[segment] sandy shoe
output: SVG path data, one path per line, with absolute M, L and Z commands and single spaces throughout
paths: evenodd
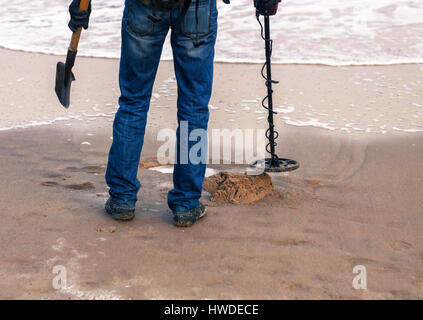
M 176 212 L 174 212 L 173 220 L 176 227 L 189 227 L 191 226 L 200 219 L 204 217 L 207 213 L 206 209 L 203 204 L 199 201 L 199 205 L 195 208 L 188 211 Z
M 105 204 L 105 209 L 108 214 L 112 215 L 112 216 L 115 220 L 122 221 L 129 221 L 133 219 L 135 215 L 135 208 L 132 208 L 128 206 L 119 204 L 109 198 Z

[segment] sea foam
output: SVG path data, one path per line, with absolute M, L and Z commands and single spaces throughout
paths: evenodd
M 409 63 L 423 63 L 423 1 L 395 0 L 327 0 L 323 1 L 301 0 L 284 0 L 280 6 L 279 12 L 271 20 L 273 40 L 274 38 L 273 59 L 274 63 L 297 63 L 337 65 L 367 65 Z M 0 46 L 13 49 L 65 55 L 71 33 L 67 28 L 69 0 L 57 0 L 53 1 L 41 0 L 10 0 L 2 4 L 0 24 Z M 264 58 L 264 43 L 260 36 L 260 29 L 255 17 L 255 11 L 252 0 L 234 0 L 229 6 L 218 0 L 219 13 L 219 33 L 216 51 L 216 60 L 223 62 L 262 62 Z M 83 33 L 79 50 L 80 55 L 88 56 L 118 58 L 120 54 L 120 34 L 123 0 L 108 0 L 93 3 L 92 17 L 89 30 Z M 161 59 L 172 59 L 170 44 L 167 40 Z

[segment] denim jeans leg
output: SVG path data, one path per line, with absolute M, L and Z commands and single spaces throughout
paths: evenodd
M 169 29 L 169 20 L 165 13 L 161 13 L 164 18 L 154 24 L 148 17 L 152 12 L 138 0 L 126 0 L 122 24 L 122 41 L 119 80 L 121 94 L 119 101 L 119 108 L 115 116 L 113 126 L 113 142 L 110 149 L 108 164 L 106 172 L 106 181 L 110 189 L 109 193 L 114 202 L 134 207 L 137 200 L 137 194 L 141 186 L 137 176 L 138 166 L 143 143 L 148 111 L 154 82 L 162 50 L 163 44 Z
M 195 129 L 202 129 L 206 133 L 209 117 L 209 110 L 208 106 L 212 91 L 214 54 L 217 31 L 217 17 L 216 0 L 196 0 L 200 2 L 197 9 L 195 1 L 192 3 L 183 21 L 182 26 L 176 25 L 180 11 L 176 10 L 172 11 L 172 27 L 171 42 L 173 53 L 175 73 L 178 86 L 178 99 L 177 103 L 178 111 L 177 147 L 176 145 L 177 154 L 173 177 L 174 188 L 168 194 L 168 205 L 173 212 L 186 211 L 197 207 L 201 194 L 205 173 L 207 155 L 202 154 L 201 157 L 204 161 L 197 163 L 186 154 L 200 139 L 192 141 L 182 141 L 181 134 L 185 136 L 183 130 L 187 132 L 188 138 Z M 203 152 L 207 150 L 207 135 L 202 141 L 205 145 Z

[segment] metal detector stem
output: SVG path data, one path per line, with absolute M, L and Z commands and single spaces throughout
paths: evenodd
M 270 35 L 270 12 L 268 8 L 262 12 L 258 10 L 256 12 L 256 17 L 262 29 L 261 37 L 265 40 L 265 49 L 266 61 L 262 71 L 262 76 L 265 78 L 267 90 L 267 96 L 263 99 L 262 104 L 263 107 L 268 110 L 268 123 L 269 127 L 267 130 L 265 135 L 269 142 L 266 147 L 266 151 L 272 156 L 263 160 L 265 161 L 256 161 L 250 165 L 256 168 L 264 166 L 264 171 L 269 172 L 284 172 L 298 169 L 299 163 L 293 159 L 280 158 L 275 154 L 276 140 L 280 134 L 275 130 L 274 119 L 274 114 L 277 114 L 273 110 L 273 92 L 272 85 L 279 82 L 272 80 L 271 64 L 272 48 L 273 44 Z M 264 16 L 264 36 L 263 33 L 263 26 L 261 23 L 259 18 L 260 14 Z M 266 66 L 266 77 L 264 74 L 264 69 Z M 265 103 L 267 99 L 267 106 Z
M 275 153 L 275 137 L 274 124 L 273 113 L 274 115 L 273 106 L 273 91 L 272 86 L 271 61 L 271 55 L 272 45 L 270 37 L 270 18 L 267 13 L 264 17 L 265 26 L 264 24 L 265 34 L 265 45 L 266 59 L 267 85 L 266 83 L 268 94 L 268 113 L 269 133 L 268 140 L 269 138 L 270 146 L 271 161 L 270 166 L 279 166 L 278 158 Z

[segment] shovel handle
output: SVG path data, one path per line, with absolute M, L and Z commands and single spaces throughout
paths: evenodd
M 69 46 L 69 50 L 75 52 L 77 51 L 79 40 L 81 35 L 82 27 L 77 28 L 77 32 L 73 33 L 71 41 Z M 81 0 L 79 9 L 82 11 L 84 11 L 88 10 L 90 0 Z

